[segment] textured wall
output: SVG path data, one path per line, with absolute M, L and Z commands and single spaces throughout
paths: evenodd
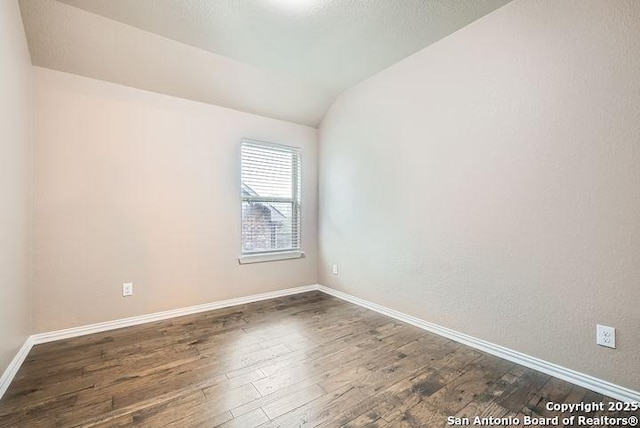
M 308 284 L 317 283 L 316 194 L 316 129 L 36 67 L 34 71 L 35 94 L 34 203 L 34 331 L 40 332 L 110 320 Z M 240 253 L 240 185 L 239 180 L 240 140 L 242 136 L 300 146 L 303 150 L 303 246 L 308 258 L 239 266 L 237 259 Z M 134 297 L 121 297 L 121 283 L 134 281 Z
M 29 198 L 31 190 L 31 66 L 17 1 L 5 0 L 0 3 L 0 374 L 4 371 L 30 332 L 30 311 L 28 273 L 29 210 Z
M 331 109 L 320 128 L 320 238 L 319 278 L 321 283 L 441 325 L 534 356 L 640 390 L 640 78 L 640 1 L 575 0 L 559 1 L 517 0 L 342 94 Z M 595 345 L 595 323 L 618 327 L 618 350 L 609 350 Z M 340 265 L 340 276 L 329 274 L 332 262 Z

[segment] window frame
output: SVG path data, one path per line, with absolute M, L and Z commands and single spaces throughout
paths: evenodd
M 306 255 L 302 249 L 302 207 L 301 201 L 302 185 L 302 151 L 300 147 L 247 138 L 242 138 L 240 146 L 240 190 L 240 255 L 238 259 L 240 264 L 254 263 L 281 260 L 301 258 Z M 245 202 L 283 202 L 292 204 L 292 230 L 295 226 L 297 234 L 296 239 L 297 247 L 273 250 L 245 251 L 243 239 L 244 220 L 242 207 Z M 242 149 L 246 145 L 255 146 L 270 150 L 292 153 L 292 180 L 291 184 L 292 192 L 292 198 L 252 196 L 243 194 L 243 183 L 242 179 L 243 163 Z

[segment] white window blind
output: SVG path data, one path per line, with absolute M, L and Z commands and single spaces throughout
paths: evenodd
M 300 204 L 301 182 L 300 149 L 293 147 L 243 139 L 241 151 L 242 209 L 242 255 L 263 254 L 300 250 Z

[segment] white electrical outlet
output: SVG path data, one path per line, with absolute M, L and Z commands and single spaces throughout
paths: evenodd
M 133 295 L 133 283 L 123 283 L 122 292 L 123 297 L 129 296 Z
M 338 275 L 338 266 L 337 264 L 333 264 L 332 267 L 332 274 L 334 275 Z
M 601 325 L 597 325 L 597 344 L 601 346 L 612 348 L 616 349 L 615 334 L 615 328 Z

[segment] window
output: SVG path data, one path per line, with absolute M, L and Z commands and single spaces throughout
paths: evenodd
M 300 244 L 300 201 L 301 185 L 300 148 L 243 139 L 241 150 L 242 237 L 242 255 L 239 262 L 243 263 L 301 257 Z

